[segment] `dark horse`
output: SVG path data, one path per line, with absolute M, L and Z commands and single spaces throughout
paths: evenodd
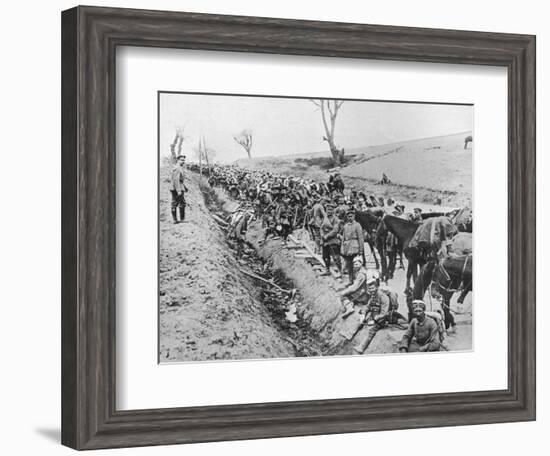
M 402 219 L 398 217 L 390 215 L 386 215 L 381 220 L 377 229 L 377 244 L 384 243 L 388 231 L 392 233 L 396 236 L 403 251 L 408 260 L 406 289 L 410 288 L 410 280 L 416 281 L 418 273 L 418 267 L 425 263 L 425 259 L 418 249 L 409 247 L 409 243 L 414 235 L 419 225 L 415 222 Z
M 455 326 L 455 321 L 450 309 L 450 302 L 452 295 L 462 287 L 462 290 L 457 302 L 462 303 L 467 295 L 472 289 L 472 267 L 473 259 L 471 255 L 456 257 L 449 257 L 439 262 L 431 260 L 423 266 L 419 276 L 415 283 L 412 294 L 408 299 L 407 303 L 409 307 L 409 321 L 412 317 L 411 307 L 413 298 L 422 300 L 427 289 L 433 281 L 442 297 L 442 307 L 445 319 L 445 325 L 447 329 L 451 326 Z
M 384 210 L 378 210 L 356 211 L 355 214 L 355 219 L 361 226 L 368 236 L 366 241 L 369 246 L 375 261 L 376 268 L 378 269 L 380 265 L 375 252 L 375 244 L 376 238 L 375 233 L 380 221 L 384 214 Z M 377 242 L 377 246 L 380 256 L 380 262 L 382 265 L 382 273 L 384 276 L 384 272 L 387 267 L 387 262 Z

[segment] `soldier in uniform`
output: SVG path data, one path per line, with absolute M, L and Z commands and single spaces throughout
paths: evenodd
M 315 203 L 312 210 L 313 219 L 312 228 L 314 232 L 315 249 L 317 254 L 321 249 L 321 238 L 320 229 L 326 214 L 323 204 L 322 205 L 320 196 L 315 195 Z
M 283 239 L 282 244 L 286 244 L 288 236 L 292 231 L 292 212 L 290 207 L 288 198 L 284 197 L 277 207 L 276 216 L 277 228 L 278 230 L 280 225 L 280 233 Z
M 340 174 L 336 173 L 334 176 L 333 185 L 334 190 L 340 193 L 344 193 L 345 185 Z
M 435 319 L 426 315 L 426 306 L 424 302 L 420 300 L 413 300 L 413 311 L 415 318 L 413 318 L 399 345 L 399 352 L 418 351 L 423 352 L 440 350 L 442 338 L 440 332 L 440 327 Z
M 369 277 L 374 272 L 370 272 L 365 268 L 361 257 L 356 256 L 353 261 L 353 266 L 355 274 L 355 279 L 353 283 L 340 292 L 340 294 L 343 299 L 342 319 L 344 318 L 354 311 L 354 307 L 355 305 L 364 307 L 368 301 L 368 296 L 366 290 L 367 277 Z
M 342 222 L 334 214 L 334 205 L 328 204 L 326 208 L 326 215 L 321 225 L 320 230 L 322 242 L 322 255 L 326 268 L 326 272 L 322 275 L 330 275 L 330 271 L 331 257 L 339 270 L 339 276 L 342 276 L 342 267 L 340 255 L 340 234 L 342 227 Z
M 411 220 L 417 223 L 422 223 L 422 209 L 420 208 L 414 208 L 413 210 L 413 214 Z
M 172 198 L 171 205 L 171 213 L 174 224 L 178 224 L 177 209 L 179 208 L 180 221 L 183 222 L 185 218 L 185 210 L 186 204 L 184 194 L 187 189 L 184 183 L 185 179 L 184 164 L 185 166 L 185 155 L 178 155 L 176 164 L 174 166 L 171 173 L 171 188 L 170 190 Z
M 367 277 L 367 288 L 368 300 L 365 311 L 365 315 L 369 314 L 373 321 L 373 325 L 369 327 L 367 338 L 361 343 L 353 348 L 355 351 L 361 354 L 365 351 L 379 330 L 383 329 L 388 325 L 391 315 L 392 308 L 389 294 L 381 290 L 380 289 L 380 283 L 377 274 L 372 274 Z
M 364 237 L 361 225 L 355 221 L 355 212 L 350 210 L 346 215 L 346 222 L 342 229 L 342 233 L 341 254 L 345 261 L 347 271 L 348 271 L 350 286 L 354 281 L 353 258 L 358 255 L 362 258 L 364 254 Z

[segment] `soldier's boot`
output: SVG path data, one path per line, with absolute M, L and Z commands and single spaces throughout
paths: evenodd
M 179 223 L 178 222 L 177 218 L 177 214 L 176 209 L 172 209 L 171 212 L 174 225 L 175 224 Z
M 360 354 L 362 354 L 368 347 L 374 336 L 371 332 L 370 330 L 369 333 L 366 339 L 361 343 L 354 347 L 353 346 L 353 350 Z
M 180 221 L 182 221 L 182 223 L 185 219 L 185 207 L 180 207 L 179 210 L 180 217 Z

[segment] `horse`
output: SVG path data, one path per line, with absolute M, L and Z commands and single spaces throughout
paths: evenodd
M 459 232 L 465 232 L 472 233 L 473 217 L 472 210 L 468 207 L 464 207 L 464 208 L 457 210 L 450 219 L 451 219 L 452 223 L 456 226 Z
M 426 263 L 422 268 L 419 276 L 414 285 L 412 293 L 407 299 L 407 303 L 409 307 L 409 321 L 412 316 L 412 299 L 418 299 L 422 300 L 426 291 L 432 282 L 434 283 L 442 297 L 442 308 L 444 313 L 445 325 L 446 329 L 456 325 L 455 321 L 450 309 L 450 300 L 455 291 L 459 291 L 461 286 L 463 287 L 457 302 L 462 304 L 469 291 L 472 291 L 472 265 L 473 261 L 472 254 L 458 257 L 448 257 L 439 262 L 432 260 Z
M 409 244 L 419 226 L 416 222 L 405 220 L 395 216 L 389 215 L 385 215 L 381 220 L 377 229 L 378 244 L 385 242 L 386 232 L 389 231 L 397 237 L 404 253 L 408 261 L 407 274 L 406 289 L 410 288 L 410 280 L 416 281 L 418 274 L 418 267 L 425 263 L 424 255 L 416 248 L 410 248 Z
M 381 248 L 377 243 L 376 247 L 378 248 L 380 256 L 380 263 L 379 262 L 375 252 L 375 240 L 373 234 L 376 230 L 379 224 L 380 219 L 384 214 L 384 210 L 355 211 L 355 219 L 361 226 L 368 236 L 366 241 L 371 251 L 375 261 L 376 269 L 380 267 L 381 262 L 383 274 L 387 267 L 386 259 Z
M 403 257 L 403 247 L 399 238 L 389 231 L 380 217 L 375 234 L 375 242 L 381 258 L 382 269 L 381 274 L 382 281 L 387 281 L 394 277 L 397 255 L 399 252 L 401 267 L 404 268 L 402 259 Z M 391 245 L 391 249 L 387 248 Z

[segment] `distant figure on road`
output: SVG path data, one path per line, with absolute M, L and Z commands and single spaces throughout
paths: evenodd
M 343 194 L 345 187 L 345 185 L 340 174 L 336 173 L 332 182 L 333 191 Z
M 174 224 L 178 224 L 177 209 L 179 208 L 180 221 L 183 222 L 185 218 L 185 210 L 186 204 L 184 194 L 187 189 L 184 183 L 185 179 L 184 164 L 185 166 L 185 155 L 178 155 L 176 163 L 173 168 L 171 174 L 171 188 L 170 192 L 172 197 L 171 208 L 172 219 Z
M 391 182 L 387 175 L 384 173 L 382 173 L 382 178 L 380 182 L 381 185 L 386 185 L 391 184 Z
M 467 149 L 468 143 L 474 142 L 473 141 L 473 137 L 470 135 L 465 138 L 464 149 Z

